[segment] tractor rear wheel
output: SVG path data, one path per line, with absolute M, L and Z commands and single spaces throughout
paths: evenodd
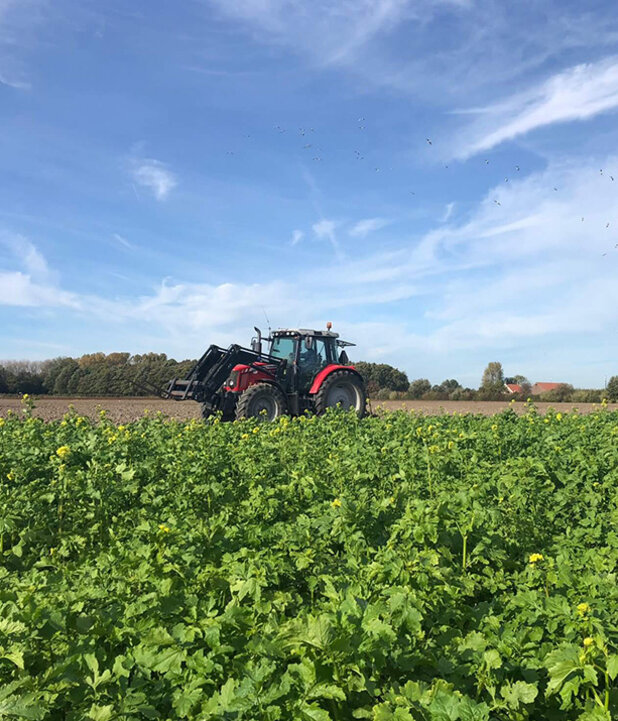
M 287 409 L 287 402 L 285 396 L 278 387 L 269 383 L 257 383 L 248 387 L 239 397 L 236 407 L 236 419 L 250 418 L 254 417 L 263 419 L 269 421 L 273 421 L 286 413 Z
M 325 379 L 315 397 L 314 407 L 317 414 L 323 414 L 327 408 L 340 406 L 344 410 L 354 409 L 360 419 L 365 415 L 366 407 L 366 394 L 363 382 L 356 373 L 346 370 L 338 370 L 331 373 Z

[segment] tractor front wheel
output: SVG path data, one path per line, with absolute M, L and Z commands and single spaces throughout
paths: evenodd
M 258 383 L 248 387 L 239 397 L 236 407 L 236 419 L 253 418 L 251 417 L 262 418 L 268 421 L 273 421 L 286 413 L 287 409 L 287 404 L 285 396 L 278 387 L 269 383 Z
M 324 413 L 327 408 L 340 406 L 344 410 L 354 409 L 360 419 L 365 415 L 366 407 L 366 394 L 363 382 L 356 373 L 346 370 L 333 371 L 326 379 L 325 379 L 315 397 L 314 407 L 317 414 Z

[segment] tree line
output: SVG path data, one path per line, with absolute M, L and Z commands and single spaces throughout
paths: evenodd
M 150 384 L 159 388 L 165 386 L 173 377 L 185 377 L 196 361 L 192 360 L 175 361 L 164 354 L 152 353 L 133 355 L 126 353 L 91 353 L 78 358 L 64 357 L 41 361 L 7 361 L 0 363 L 0 393 L 18 394 L 25 393 L 37 395 L 114 396 L 153 395 L 145 386 Z
M 91 353 L 77 358 L 63 357 L 42 361 L 0 361 L 0 394 L 15 394 L 93 396 L 125 396 L 152 395 L 146 386 L 165 387 L 171 378 L 185 377 L 196 362 L 193 358 L 177 361 L 162 353 L 149 353 L 138 355 L 126 353 Z M 490 362 L 483 373 L 479 388 L 464 387 L 455 379 L 447 379 L 438 384 L 432 384 L 426 377 L 410 381 L 405 371 L 384 363 L 372 363 L 360 361 L 354 364 L 365 380 L 369 397 L 379 400 L 500 400 L 507 397 L 525 400 L 532 395 L 532 385 L 523 375 L 505 378 L 501 363 Z M 600 402 L 604 397 L 611 401 L 618 401 L 618 376 L 613 376 L 605 389 L 576 389 L 568 384 L 562 384 L 557 388 L 535 398 L 546 401 Z M 513 395 L 508 393 L 505 383 L 516 383 L 521 386 L 521 393 Z

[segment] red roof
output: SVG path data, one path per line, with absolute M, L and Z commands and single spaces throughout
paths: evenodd
M 519 393 L 523 390 L 522 389 L 521 385 L 512 383 L 508 384 L 505 384 L 507 389 L 512 393 Z
M 555 389 L 564 384 L 561 383 L 552 382 L 536 382 L 533 388 L 533 393 L 543 392 L 547 392 Z

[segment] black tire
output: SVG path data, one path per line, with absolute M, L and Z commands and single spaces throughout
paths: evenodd
M 256 418 L 271 421 L 275 420 L 286 413 L 287 409 L 287 404 L 286 397 L 278 387 L 269 383 L 258 383 L 248 387 L 240 396 L 237 402 L 235 416 L 237 420 L 245 418 Z
M 347 370 L 340 370 L 331 372 L 324 381 L 315 397 L 314 406 L 316 414 L 323 414 L 327 408 L 340 406 L 344 410 L 354 409 L 360 419 L 366 413 L 366 393 L 363 381 L 357 374 Z

